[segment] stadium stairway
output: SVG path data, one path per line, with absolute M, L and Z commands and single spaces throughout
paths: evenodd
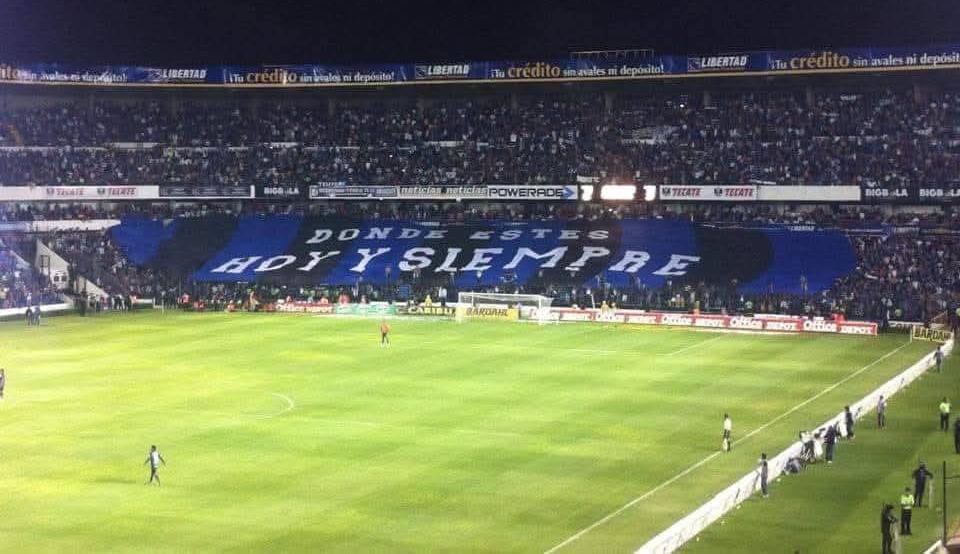
M 102 297 L 110 295 L 127 294 L 129 291 L 119 278 L 106 268 L 97 267 L 87 256 L 72 256 L 68 258 L 55 251 L 37 238 L 36 243 L 37 253 L 42 256 L 49 256 L 50 271 L 59 270 L 69 273 L 73 272 L 71 281 L 76 288 L 75 292 L 83 292 Z M 40 270 L 38 257 L 35 266 Z

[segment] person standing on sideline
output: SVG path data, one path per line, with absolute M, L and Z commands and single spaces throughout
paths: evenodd
M 901 527 L 900 534 L 906 536 L 912 534 L 911 528 L 912 510 L 914 503 L 914 497 L 910 492 L 910 488 L 906 487 L 900 498 L 901 510 Z
M 834 456 L 835 446 L 837 438 L 837 429 L 836 425 L 830 425 L 827 429 L 824 436 L 825 450 L 825 458 L 828 464 L 832 464 Z
M 956 454 L 960 454 L 960 418 L 956 418 L 954 425 L 954 442 L 955 450 Z M 2 392 L 2 389 L 0 389 L 0 392 Z
M 382 319 L 380 324 L 381 338 L 380 346 L 382 347 L 389 346 L 389 337 L 390 327 L 384 319 Z
M 724 413 L 723 425 L 722 446 L 723 451 L 728 452 L 732 449 L 732 420 L 729 415 L 730 414 Z
M 886 425 L 886 417 L 887 401 L 883 395 L 881 395 L 878 400 L 877 407 L 877 421 L 879 429 L 884 429 Z
M 165 465 L 166 463 L 164 459 L 160 454 L 156 446 L 152 445 L 145 463 L 150 465 L 151 471 L 150 478 L 147 484 L 151 484 L 155 479 L 159 487 L 160 484 L 160 479 L 158 474 L 158 470 L 161 463 Z
M 0 400 L 3 400 L 4 396 L 5 380 L 6 382 L 5 374 L 5 370 L 2 368 L 0 368 Z
M 946 396 L 942 401 L 939 405 L 939 414 L 940 416 L 939 421 L 940 429 L 945 432 L 949 430 L 949 419 L 950 415 L 951 405 Z
M 759 473 L 762 495 L 764 498 L 768 498 L 768 463 L 766 454 L 762 452 L 759 462 Z
M 937 371 L 939 374 L 942 370 L 942 363 L 944 356 L 940 345 L 939 344 L 935 353 L 935 358 Z
M 893 514 L 894 507 L 890 504 L 886 504 L 882 509 L 881 518 L 882 548 L 882 554 L 893 554 L 892 544 L 894 525 L 897 521 L 896 517 Z
M 926 467 L 925 462 L 921 461 L 918 468 L 912 473 L 914 480 L 914 487 L 915 507 L 922 507 L 923 499 L 926 488 L 926 481 L 928 477 L 932 480 L 934 476 Z
M 855 437 L 854 428 L 854 419 L 852 414 L 849 405 L 845 407 L 844 414 L 844 418 L 847 431 L 847 438 L 851 440 Z

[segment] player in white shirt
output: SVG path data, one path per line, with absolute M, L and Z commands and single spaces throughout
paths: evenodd
M 729 451 L 732 447 L 732 420 L 728 414 L 724 414 L 723 427 L 723 433 L 722 448 L 725 452 Z
M 160 485 L 160 479 L 158 474 L 158 470 L 161 463 L 165 465 L 166 463 L 164 459 L 160 454 L 156 446 L 152 445 L 145 463 L 145 465 L 149 463 L 151 470 L 150 478 L 147 484 L 151 484 L 155 479 L 158 485 Z

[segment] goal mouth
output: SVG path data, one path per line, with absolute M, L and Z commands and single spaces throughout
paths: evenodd
M 547 322 L 551 320 L 551 309 L 553 298 L 541 295 L 528 294 L 459 292 L 456 313 L 456 320 L 460 322 L 470 319 L 478 319 L 516 321 L 525 320 L 530 321 Z

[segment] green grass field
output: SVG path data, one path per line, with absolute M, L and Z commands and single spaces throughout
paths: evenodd
M 956 395 L 960 377 L 960 361 L 953 355 L 944 365 L 944 373 L 930 372 L 890 402 L 887 429 L 877 430 L 874 413 L 860 424 L 855 441 L 839 444 L 835 464 L 811 466 L 799 476 L 785 476 L 780 482 L 772 484 L 770 498 L 753 497 L 727 518 L 722 525 L 714 525 L 701 535 L 700 541 L 688 543 L 684 553 L 744 552 L 831 553 L 880 552 L 879 516 L 881 504 L 894 504 L 899 519 L 899 496 L 904 487 L 912 485 L 911 473 L 923 459 L 935 474 L 933 506 L 915 511 L 911 537 L 902 537 L 902 553 L 921 553 L 940 537 L 942 528 L 941 491 L 942 461 L 948 460 L 948 475 L 960 475 L 960 456 L 954 455 L 952 434 L 938 431 L 937 406 L 943 395 Z M 960 520 L 960 481 L 953 480 L 948 491 L 948 529 L 955 533 Z
M 395 320 L 392 347 L 378 348 L 377 321 L 273 314 L 164 314 L 48 318 L 40 329 L 0 323 L 0 366 L 8 369 L 7 397 L 0 408 L 0 552 L 128 551 L 543 552 L 564 543 L 558 552 L 629 552 L 753 467 L 759 451 L 776 452 L 793 441 L 799 429 L 816 425 L 917 359 L 929 346 L 897 336 L 877 337 L 724 335 L 632 327 Z M 727 410 L 734 420 L 735 449 L 669 481 L 719 449 L 721 417 Z M 146 487 L 148 445 L 157 444 L 166 459 L 162 487 Z M 639 496 L 645 499 L 596 524 Z

